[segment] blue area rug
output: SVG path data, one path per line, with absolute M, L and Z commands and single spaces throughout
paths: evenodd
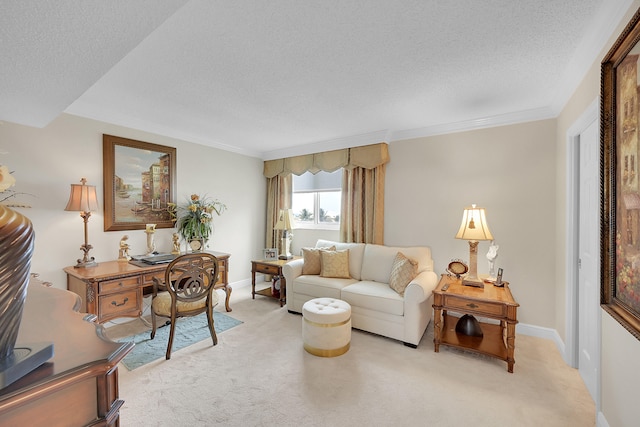
M 169 337 L 170 327 L 166 326 L 157 329 L 155 338 L 150 340 L 150 330 L 136 335 L 119 339 L 119 343 L 133 341 L 135 345 L 131 352 L 121 361 L 130 371 L 165 356 Z M 197 316 L 177 319 L 172 350 L 172 355 L 178 350 L 206 339 L 211 340 L 205 312 Z M 243 323 L 225 314 L 214 311 L 214 326 L 217 334 Z M 167 318 L 159 318 L 159 322 L 165 322 Z

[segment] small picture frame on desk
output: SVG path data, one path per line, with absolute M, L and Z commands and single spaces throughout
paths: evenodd
M 264 249 L 263 250 L 263 259 L 269 261 L 278 259 L 278 253 L 277 248 L 266 248 Z

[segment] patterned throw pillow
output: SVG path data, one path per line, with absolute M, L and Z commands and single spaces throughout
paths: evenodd
M 336 250 L 335 246 L 327 248 L 302 248 L 303 259 L 302 274 L 305 275 L 319 275 L 321 271 L 321 262 L 320 251 L 329 250 Z
M 343 278 L 350 278 L 349 267 L 349 249 L 338 251 L 320 251 L 321 261 L 321 270 L 320 277 Z
M 404 296 L 404 292 L 408 284 L 415 278 L 417 271 L 418 263 L 412 259 L 408 258 L 402 253 L 398 252 L 394 260 L 390 277 L 389 286 L 399 294 Z

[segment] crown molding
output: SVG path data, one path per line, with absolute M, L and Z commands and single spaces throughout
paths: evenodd
M 548 119 L 556 117 L 552 109 L 548 107 L 511 113 L 457 122 L 406 130 L 395 131 L 390 134 L 389 141 L 395 141 L 425 137 L 460 132 L 527 122 Z

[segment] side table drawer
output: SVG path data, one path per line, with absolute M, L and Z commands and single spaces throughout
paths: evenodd
M 99 311 L 99 317 L 98 321 L 100 322 L 126 314 L 130 314 L 139 315 L 140 307 L 139 289 L 132 289 L 126 291 L 104 295 L 98 297 Z
M 136 288 L 138 285 L 138 276 L 129 277 L 112 280 L 100 282 L 99 285 L 99 292 L 100 294 L 112 292 L 116 292 L 121 291 L 128 288 Z
M 458 309 L 465 313 L 470 312 L 478 314 L 483 314 L 489 316 L 496 316 L 501 317 L 506 314 L 504 311 L 505 305 L 483 301 L 471 301 L 467 299 L 462 299 L 451 296 L 445 296 L 444 308 L 454 311 Z
M 274 275 L 278 275 L 279 273 L 279 267 L 277 266 L 268 265 L 260 264 L 256 264 L 255 267 L 255 271 L 261 273 Z

